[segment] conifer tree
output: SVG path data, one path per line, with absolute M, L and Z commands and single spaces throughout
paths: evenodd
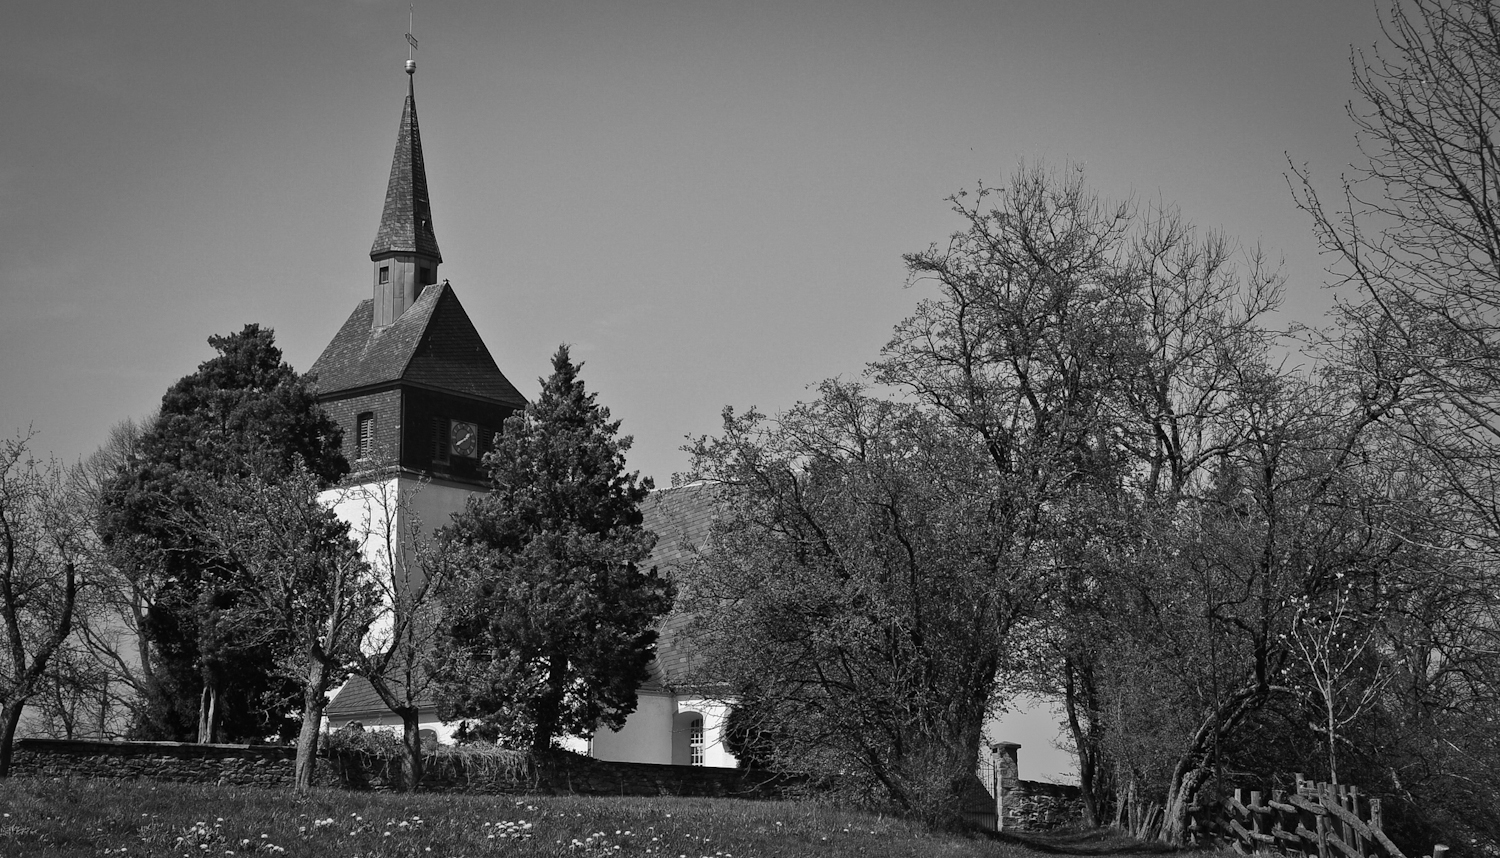
M 566 346 L 560 346 L 538 400 L 510 419 L 485 460 L 494 487 L 487 495 L 472 500 L 445 533 L 450 549 L 469 554 L 453 585 L 444 592 L 444 617 L 433 666 L 441 718 L 467 718 L 505 743 L 545 752 L 561 734 L 588 736 L 599 726 L 619 727 L 636 706 L 636 688 L 645 680 L 657 635 L 654 624 L 672 606 L 673 586 L 653 569 L 640 569 L 656 538 L 643 527 L 640 506 L 653 484 L 624 469 L 631 437 L 618 435 L 619 425 L 585 388 Z
M 274 668 L 284 642 L 244 633 L 236 619 L 240 598 L 236 587 L 211 563 L 201 536 L 182 526 L 184 516 L 193 514 L 204 491 L 231 477 L 253 477 L 276 484 L 301 466 L 324 488 L 348 473 L 339 427 L 317 404 L 311 377 L 298 374 L 283 360 L 272 331 L 250 323 L 239 332 L 208 339 L 218 353 L 167 389 L 157 416 L 142 433 L 134 453 L 102 488 L 99 513 L 101 537 L 111 562 L 123 572 L 148 601 L 142 627 L 151 647 L 152 663 L 146 677 L 147 695 L 130 732 L 140 738 L 210 741 L 258 738 L 293 727 L 284 714 L 295 709 L 296 690 Z

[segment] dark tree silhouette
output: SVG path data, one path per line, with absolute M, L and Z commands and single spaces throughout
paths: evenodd
M 553 374 L 544 381 L 540 398 L 508 421 L 486 461 L 494 487 L 486 496 L 472 499 L 445 534 L 449 544 L 472 553 L 444 595 L 445 616 L 434 665 L 441 717 L 474 719 L 506 741 L 544 752 L 560 734 L 591 735 L 598 726 L 619 727 L 636 706 L 636 688 L 645 680 L 656 637 L 655 623 L 672 606 L 673 586 L 654 571 L 637 568 L 652 549 L 656 536 L 643 528 L 639 507 L 652 485 L 624 467 L 630 438 L 618 436 L 619 422 L 586 391 L 565 345 L 553 357 Z

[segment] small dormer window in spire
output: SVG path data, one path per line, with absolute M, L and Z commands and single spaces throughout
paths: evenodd
M 379 284 L 386 284 L 390 282 L 390 266 L 381 266 L 379 270 Z

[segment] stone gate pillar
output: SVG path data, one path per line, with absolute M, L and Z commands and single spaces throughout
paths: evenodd
M 1005 830 L 1009 821 L 1014 828 L 1014 821 L 1006 819 L 1008 815 L 1013 816 L 1020 809 L 1015 806 L 1016 793 L 1019 785 L 1018 752 L 1020 744 L 1011 742 L 996 742 L 991 745 L 994 768 L 997 782 L 995 791 L 996 805 L 996 825 L 999 830 Z

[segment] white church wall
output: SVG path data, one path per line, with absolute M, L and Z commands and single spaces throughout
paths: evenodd
M 598 759 L 611 761 L 667 764 L 672 762 L 672 724 L 676 709 L 672 695 L 642 691 L 638 694 L 637 707 L 618 732 L 605 728 L 596 731 L 588 753 Z
M 483 493 L 472 488 L 433 483 L 422 483 L 408 478 L 403 481 L 403 497 L 407 507 L 416 518 L 424 537 L 430 537 L 435 530 L 451 524 L 453 514 L 464 510 L 469 497 Z
M 703 718 L 703 766 L 733 768 L 738 766 L 738 760 L 727 748 L 724 742 L 724 728 L 729 711 L 729 706 L 720 701 L 699 697 L 678 697 L 677 702 L 678 714 L 695 713 Z M 689 746 L 686 732 L 688 719 L 682 719 L 678 725 L 682 732 L 674 730 L 674 746 L 677 750 L 673 762 L 682 759 L 684 763 L 688 761 Z

